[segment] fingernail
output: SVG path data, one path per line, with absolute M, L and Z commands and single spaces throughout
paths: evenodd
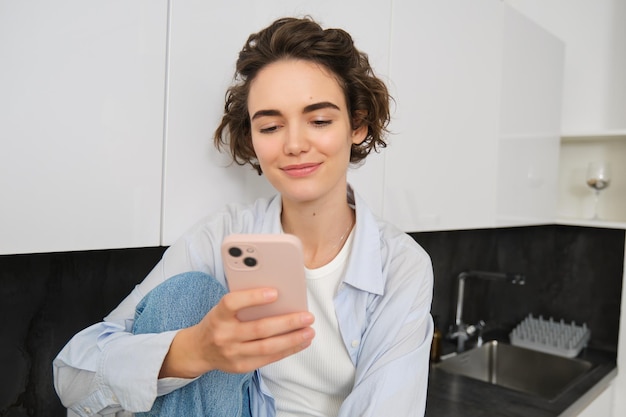
M 313 323 L 314 319 L 314 317 L 309 313 L 303 313 L 301 316 L 301 322 L 304 324 L 309 324 Z
M 277 290 L 273 289 L 265 289 L 263 295 L 266 300 L 272 300 L 276 298 L 277 296 Z

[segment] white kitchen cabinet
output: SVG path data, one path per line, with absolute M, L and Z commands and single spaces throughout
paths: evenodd
M 262 29 L 278 17 L 310 15 L 325 27 L 341 27 L 350 32 L 359 48 L 368 53 L 372 65 L 378 74 L 387 80 L 391 2 L 375 2 L 364 8 L 359 0 L 339 2 L 328 0 L 314 2 L 298 1 L 292 2 L 259 0 L 247 2 L 245 8 L 237 3 L 198 2 L 183 0 L 171 0 L 169 78 L 166 135 L 165 180 L 163 203 L 163 245 L 169 245 L 197 220 L 233 201 L 247 202 L 261 196 L 274 194 L 273 189 L 249 167 L 228 166 L 228 160 L 214 149 L 212 137 L 222 115 L 225 91 L 231 82 L 238 52 L 251 32 Z M 369 156 L 366 164 L 350 173 L 349 179 L 377 213 L 382 212 L 383 160 L 382 154 Z
M 56 1 L 0 1 L 0 145 L 0 254 L 6 254 L 147 246 L 159 245 L 160 214 L 167 0 L 87 2 L 76 0 Z
M 619 0 L 574 1 L 570 0 L 504 0 L 508 3 L 564 41 L 567 46 L 565 65 L 563 97 L 562 130 L 565 136 L 613 131 L 626 129 L 626 39 L 626 2 Z
M 576 416 L 579 417 L 596 417 L 605 416 L 607 417 L 612 415 L 613 392 L 613 385 L 610 385 L 601 393 L 589 404 Z
M 563 69 L 565 48 L 563 43 L 514 9 L 504 6 L 503 11 L 503 58 L 500 103 L 497 184 L 497 203 L 496 220 L 498 226 L 510 226 L 545 223 L 550 225 L 555 220 L 558 183 L 558 166 L 560 146 L 560 123 Z
M 358 47 L 367 52 L 376 72 L 387 82 L 396 101 L 388 149 L 368 157 L 365 165 L 351 172 L 348 177 L 376 212 L 407 231 L 459 229 L 534 222 L 546 217 L 552 207 L 548 193 L 552 183 L 548 167 L 555 153 L 549 130 L 519 130 L 530 120 L 552 120 L 552 100 L 538 103 L 525 87 L 515 89 L 519 80 L 552 92 L 535 74 L 525 79 L 526 70 L 506 71 L 521 57 L 554 59 L 542 41 L 547 39 L 522 26 L 515 39 L 534 39 L 531 49 L 508 55 L 502 50 L 511 36 L 504 20 L 506 6 L 496 0 L 434 2 L 405 0 L 378 2 L 364 9 L 358 0 L 337 3 L 330 0 L 316 2 L 250 1 L 243 7 L 233 3 L 216 4 L 185 0 L 124 2 L 117 0 L 99 4 L 65 0 L 51 5 L 44 3 L 3 2 L 0 7 L 0 52 L 5 59 L 0 69 L 0 147 L 0 254 L 169 245 L 198 219 L 232 201 L 248 201 L 274 191 L 248 167 L 228 166 L 228 161 L 213 148 L 212 135 L 221 115 L 225 88 L 230 84 L 237 54 L 249 33 L 284 15 L 311 15 L 325 26 L 341 26 L 352 34 Z M 516 95 L 522 95 L 523 109 L 536 111 L 519 114 Z M 542 207 L 521 204 L 533 201 Z
M 419 231 L 492 226 L 496 208 L 497 126 L 501 70 L 501 4 L 491 0 L 467 2 L 460 0 L 442 2 L 401 0 L 394 2 L 392 31 L 390 72 L 397 108 L 391 128 L 393 132 L 390 146 L 386 150 L 384 216 L 405 231 Z
M 603 227 L 623 227 L 626 220 L 626 111 L 626 25 L 620 23 L 626 19 L 626 3 L 621 0 L 575 1 L 565 0 L 555 0 L 548 2 L 541 0 L 504 0 L 509 4 L 564 41 L 566 45 L 563 88 L 562 137 L 559 168 L 558 223 Z M 604 158 L 613 164 L 613 181 L 610 187 L 602 193 L 599 209 L 601 221 L 590 221 L 593 208 L 593 193 L 585 184 L 585 172 L 588 162 Z
M 468 3 L 463 1 L 434 2 L 414 1 L 394 1 L 390 72 L 396 93 L 398 109 L 392 128 L 395 134 L 386 155 L 384 215 L 406 231 L 463 229 L 553 222 L 555 216 L 561 86 L 563 46 L 558 40 L 501 2 L 487 0 Z

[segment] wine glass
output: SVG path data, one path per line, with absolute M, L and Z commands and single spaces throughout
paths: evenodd
M 593 189 L 595 198 L 593 215 L 592 219 L 596 220 L 599 219 L 598 212 L 598 204 L 600 191 L 608 187 L 610 183 L 611 175 L 610 165 L 606 162 L 592 162 L 588 164 L 586 180 L 589 187 Z

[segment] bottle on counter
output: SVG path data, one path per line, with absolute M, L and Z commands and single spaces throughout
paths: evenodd
M 431 363 L 436 363 L 440 361 L 441 356 L 442 344 L 441 346 L 442 340 L 442 333 L 439 328 L 438 321 L 438 316 L 433 316 L 434 324 L 434 329 L 433 338 L 431 346 L 430 359 Z

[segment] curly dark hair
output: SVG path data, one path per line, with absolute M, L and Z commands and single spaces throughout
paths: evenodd
M 240 165 L 250 164 L 261 175 L 261 170 L 252 145 L 250 117 L 248 112 L 247 103 L 251 83 L 261 69 L 276 61 L 284 59 L 298 59 L 311 61 L 324 66 L 334 74 L 344 92 L 353 130 L 367 124 L 368 134 L 362 143 L 352 145 L 350 163 L 357 163 L 363 160 L 371 151 L 386 147 L 385 137 L 390 118 L 390 103 L 391 97 L 384 82 L 375 76 L 366 54 L 356 49 L 352 37 L 342 29 L 324 29 L 309 17 L 301 18 L 280 18 L 266 28 L 250 35 L 238 57 L 233 85 L 227 90 L 223 117 L 214 134 L 214 144 L 219 149 L 228 148 L 234 162 Z

